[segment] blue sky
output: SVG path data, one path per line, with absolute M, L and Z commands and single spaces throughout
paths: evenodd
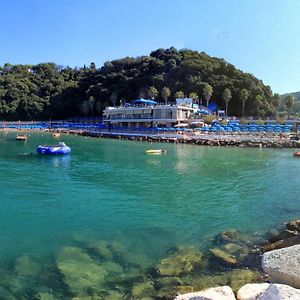
M 186 48 L 205 52 L 210 55 L 223 58 L 245 72 L 249 72 L 262 79 L 264 83 L 270 85 L 274 92 L 284 93 L 300 90 L 300 0 L 128 0 L 0 0 L 0 65 L 7 62 L 15 64 L 35 64 L 41 62 L 54 62 L 61 65 L 76 67 L 95 62 L 98 67 L 106 61 L 127 56 L 138 56 L 145 55 L 158 48 L 167 48 L 173 46 L 179 49 Z

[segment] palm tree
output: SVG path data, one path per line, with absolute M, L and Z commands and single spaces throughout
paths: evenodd
M 90 96 L 88 101 L 89 107 L 90 113 L 91 111 L 92 118 L 94 115 L 94 108 L 95 100 L 93 96 Z
M 158 93 L 157 89 L 153 86 L 151 86 L 148 91 L 148 95 L 151 99 L 155 99 L 157 97 Z
M 285 97 L 284 100 L 285 105 L 287 109 L 288 117 L 287 115 L 288 120 L 290 116 L 290 111 L 294 104 L 294 97 L 291 95 L 289 95 Z
M 275 93 L 272 98 L 272 103 L 274 108 L 275 114 L 275 119 L 277 115 L 277 111 L 280 103 L 280 95 L 277 93 Z
M 189 94 L 189 98 L 192 98 L 194 100 L 192 101 L 199 102 L 199 97 L 197 93 L 193 92 L 192 92 L 190 93 Z
M 170 89 L 168 87 L 164 87 L 162 90 L 162 97 L 165 101 L 165 103 L 167 103 L 169 98 L 171 94 Z
M 232 97 L 232 96 L 231 92 L 229 88 L 226 88 L 223 92 L 222 97 L 224 101 L 226 106 L 225 111 L 226 116 L 228 116 L 228 104 Z
M 208 107 L 209 101 L 213 93 L 213 87 L 207 83 L 205 83 L 203 90 L 203 96 L 205 97 L 206 101 L 206 107 Z
M 258 94 L 259 95 L 256 95 L 255 99 L 257 108 L 257 112 L 258 116 L 261 114 L 263 114 L 264 110 L 260 109 L 262 108 L 263 101 L 264 99 L 262 95 Z
M 240 92 L 240 98 L 242 102 L 242 116 L 244 120 L 245 114 L 245 104 L 249 96 L 249 91 L 246 89 L 242 89 Z
M 182 98 L 184 98 L 184 93 L 181 91 L 177 91 L 174 96 L 175 96 L 175 99 Z

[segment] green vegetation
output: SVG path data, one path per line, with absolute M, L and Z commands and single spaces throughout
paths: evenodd
M 289 93 L 282 95 L 279 96 L 279 102 L 277 110 L 281 118 L 282 117 L 287 117 L 288 112 L 291 116 L 296 117 L 300 117 L 300 92 L 295 92 L 293 93 Z M 291 103 L 291 107 L 287 108 L 287 99 L 289 99 L 288 102 L 288 107 Z M 292 96 L 293 97 L 293 101 L 291 101 L 291 98 L 287 98 L 288 96 Z
M 99 69 L 93 62 L 89 67 L 78 68 L 62 67 L 50 62 L 36 65 L 14 65 L 6 64 L 0 68 L 0 119 L 13 120 L 56 119 L 83 116 L 89 117 L 99 115 L 106 106 L 127 102 L 140 97 L 150 97 L 162 102 L 169 101 L 175 101 L 175 97 L 191 95 L 195 102 L 206 104 L 213 101 L 222 109 L 229 103 L 223 99 L 223 94 L 226 89 L 230 90 L 230 115 L 254 115 L 269 116 L 274 115 L 275 107 L 272 102 L 272 90 L 252 75 L 239 70 L 225 60 L 211 57 L 204 53 L 185 49 L 179 51 L 172 47 L 168 49 L 159 49 L 146 56 L 134 58 L 128 57 L 107 62 Z

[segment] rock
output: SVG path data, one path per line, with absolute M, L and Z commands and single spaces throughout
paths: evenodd
M 229 286 L 224 286 L 220 287 L 212 288 L 199 292 L 190 293 L 181 295 L 176 297 L 175 300 L 234 300 L 236 299 L 233 292 Z
M 38 299 L 41 300 L 55 300 L 58 298 L 55 298 L 52 294 L 44 292 L 39 292 L 38 295 Z
M 270 285 L 262 295 L 257 298 L 257 300 L 299 300 L 300 298 L 300 290 L 291 287 L 287 285 L 279 284 L 270 284 Z
M 157 282 L 157 286 L 160 288 L 162 288 L 168 286 L 178 286 L 183 285 L 183 281 L 178 277 L 160 277 L 162 278 L 158 278 Z
M 262 294 L 263 294 L 265 290 L 269 287 L 269 284 L 267 283 L 262 283 L 256 284 L 258 283 L 255 283 L 251 284 L 247 284 L 243 286 L 238 290 L 237 295 L 237 300 L 255 300 Z
M 211 253 L 213 258 L 214 258 L 219 262 L 224 265 L 228 265 L 230 266 L 235 265 L 237 264 L 237 260 L 235 256 L 221 249 L 217 248 L 212 248 L 214 249 L 210 249 L 210 253 Z
M 154 289 L 154 285 L 152 281 L 149 280 L 141 283 L 138 283 L 133 286 L 131 290 L 131 295 L 132 295 L 134 299 L 144 297 L 142 296 L 146 296 L 152 293 Z
M 104 241 L 97 241 L 88 244 L 88 248 L 90 249 L 97 255 L 101 258 L 107 260 L 112 260 L 113 256 L 112 249 L 111 251 L 110 246 L 108 242 Z
M 298 234 L 298 232 L 296 231 L 288 230 L 284 230 L 279 233 L 279 234 L 274 236 L 269 239 L 270 242 L 273 243 L 277 242 L 278 241 L 286 239 L 297 236 Z
M 296 231 L 300 233 L 300 220 L 294 220 L 292 221 L 291 221 L 286 224 L 286 228 L 289 230 L 294 231 Z
M 262 252 L 265 252 L 277 249 L 280 249 L 296 245 L 300 244 L 300 235 L 299 235 L 292 237 L 282 240 L 276 242 L 271 244 L 268 244 L 262 247 Z
M 63 247 L 58 254 L 56 261 L 57 267 L 60 272 L 63 276 L 63 281 L 69 288 L 72 293 L 77 296 L 83 296 L 87 294 L 90 294 L 90 290 L 95 288 L 101 291 L 105 283 L 105 276 L 108 274 L 105 268 L 101 266 L 88 255 L 79 248 L 75 247 Z
M 15 271 L 17 275 L 22 276 L 35 276 L 39 273 L 41 269 L 40 265 L 34 262 L 27 256 L 22 256 L 18 258 L 17 258 L 15 262 Z
M 242 250 L 242 246 L 239 245 L 235 243 L 226 243 L 223 247 L 224 251 L 228 252 L 229 254 L 234 255 L 236 254 Z
M 124 298 L 124 296 L 120 293 L 116 291 L 111 291 L 108 296 L 107 294 L 104 298 L 104 300 L 123 300 Z
M 161 260 L 155 268 L 159 276 L 178 276 L 183 274 L 187 274 L 192 272 L 201 264 L 202 254 L 201 252 L 197 250 L 193 247 L 181 247 L 183 248 L 178 248 L 176 252 L 166 258 Z
M 251 270 L 243 269 L 239 269 L 228 273 L 229 280 L 229 284 L 233 291 L 236 292 L 244 285 L 248 283 L 254 283 L 261 282 L 262 280 L 261 275 L 257 272 Z
M 215 239 L 216 242 L 222 244 L 222 243 L 235 242 L 238 240 L 239 240 L 239 234 L 237 230 L 233 229 L 230 229 L 218 234 Z
M 300 245 L 296 245 L 291 247 L 270 251 L 263 254 L 262 263 L 262 267 L 264 271 L 268 274 L 273 282 L 284 283 L 292 286 L 296 288 L 300 288 Z

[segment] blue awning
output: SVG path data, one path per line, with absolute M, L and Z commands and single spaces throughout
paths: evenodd
M 141 99 L 136 100 L 135 99 L 134 104 L 139 104 L 152 105 L 156 105 L 157 103 L 158 102 L 149 99 L 145 99 L 141 98 Z

